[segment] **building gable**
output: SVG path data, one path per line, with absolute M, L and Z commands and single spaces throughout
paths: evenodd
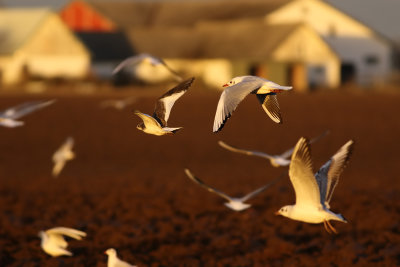
M 278 61 L 295 62 L 319 63 L 328 61 L 334 58 L 339 62 L 339 58 L 336 54 L 326 43 L 312 28 L 305 24 L 298 27 L 293 33 L 287 36 L 287 37 L 273 53 L 272 58 Z
M 62 19 L 68 26 L 72 30 L 76 32 L 107 32 L 116 31 L 117 27 L 114 22 L 109 19 L 101 14 L 89 4 L 83 1 L 77 0 L 71 2 L 60 11 L 60 15 Z
M 50 11 L 47 9 L 37 8 L 39 9 L 0 9 L 0 55 L 11 55 L 17 50 L 24 44 L 26 43 L 28 39 L 32 37 L 39 26 L 46 17 Z
M 374 31 L 360 22 L 321 0 L 295 0 L 273 12 L 265 16 L 266 23 L 289 23 L 302 22 L 306 23 L 315 29 L 320 34 L 324 36 L 345 36 L 370 37 L 374 35 Z
M 25 44 L 20 48 L 29 54 L 42 55 L 55 55 L 60 54 L 65 55 L 88 54 L 86 48 L 66 26 L 60 19 L 56 14 L 49 13 L 46 17 L 42 22 L 35 32 Z

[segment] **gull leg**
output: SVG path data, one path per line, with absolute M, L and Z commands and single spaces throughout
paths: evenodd
M 332 234 L 332 233 L 331 229 L 327 226 L 327 221 L 325 220 L 323 221 L 325 230 L 330 234 Z
M 331 225 L 329 221 L 326 221 L 326 222 L 328 226 L 332 231 L 333 233 L 338 234 L 338 231 Z

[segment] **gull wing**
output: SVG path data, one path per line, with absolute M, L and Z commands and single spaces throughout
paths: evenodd
M 138 116 L 142 119 L 145 124 L 147 123 L 148 124 L 155 124 L 161 127 L 160 123 L 154 118 L 151 116 L 147 114 L 142 113 L 138 111 L 135 111 L 134 114 Z
M 42 108 L 46 107 L 55 102 L 55 100 L 51 100 L 49 101 L 39 101 L 27 102 L 8 109 L 2 113 L 1 112 L 0 117 L 4 117 L 12 119 L 18 119 L 26 115 Z
M 68 137 L 64 143 L 61 148 L 63 150 L 70 150 L 72 149 L 74 145 L 74 141 L 73 137 Z
M 46 231 L 46 234 L 51 235 L 62 235 L 67 236 L 73 238 L 77 240 L 81 240 L 82 238 L 86 236 L 86 233 L 72 228 L 62 227 L 56 227 Z
M 232 201 L 232 198 L 227 195 L 224 193 L 214 188 L 207 185 L 201 180 L 195 176 L 187 169 L 185 169 L 185 174 L 194 182 L 204 188 L 208 191 L 214 193 L 227 200 L 230 202 Z
M 310 153 L 310 148 L 308 140 L 302 137 L 297 143 L 294 150 L 289 168 L 289 173 L 290 179 L 295 191 L 296 197 L 296 205 L 303 206 L 320 206 L 320 194 L 318 185 L 316 180 L 314 177 L 312 169 L 312 163 Z
M 61 172 L 65 165 L 66 161 L 64 160 L 54 160 L 55 157 L 53 157 L 53 159 L 55 163 L 52 171 L 52 175 L 55 177 L 57 177 Z
M 167 122 L 169 118 L 171 110 L 176 100 L 180 98 L 189 88 L 193 82 L 195 78 L 193 77 L 183 82 L 182 82 L 161 96 L 157 101 L 153 116 L 163 127 L 167 126 Z
M 129 98 L 119 99 L 111 99 L 100 102 L 100 107 L 103 108 L 109 107 L 113 107 L 117 109 L 122 109 L 129 105 L 137 101 L 136 97 L 127 97 Z
M 159 59 L 161 63 L 174 77 L 177 82 L 182 82 L 183 79 L 182 78 L 179 74 L 168 65 L 166 64 L 164 60 L 160 59 Z
M 320 169 L 315 175 L 318 185 L 320 189 L 321 197 L 321 201 L 323 205 L 329 207 L 329 203 L 332 197 L 334 190 L 338 183 L 340 175 L 346 166 L 350 158 L 353 149 L 354 141 L 350 139 L 346 144 L 341 147 Z
M 245 202 L 250 199 L 261 193 L 267 189 L 269 187 L 279 180 L 279 179 L 283 177 L 283 173 L 282 175 L 261 187 L 249 193 L 241 198 L 241 202 Z
M 227 87 L 222 93 L 219 100 L 214 120 L 213 128 L 213 132 L 217 132 L 221 130 L 226 122 L 231 116 L 234 111 L 242 100 L 249 94 L 255 90 L 260 88 L 259 81 L 242 81 L 234 85 Z
M 251 156 L 256 156 L 261 157 L 267 159 L 269 159 L 274 158 L 270 155 L 262 152 L 247 150 L 241 149 L 231 146 L 227 144 L 222 141 L 218 141 L 218 144 L 222 147 L 233 152 L 239 153 Z
M 309 144 L 311 144 L 317 141 L 322 138 L 328 134 L 329 134 L 329 130 L 326 130 L 326 131 L 319 135 L 320 136 L 315 137 L 309 141 Z M 291 156 L 293 152 L 294 148 L 294 147 L 291 148 L 281 154 L 280 157 L 287 158 Z
M 146 54 L 137 54 L 139 55 L 132 56 L 127 58 L 117 65 L 112 72 L 112 75 L 116 74 L 118 72 L 122 69 L 129 65 L 135 65 L 137 64 L 147 57 L 151 57 L 150 55 Z
M 256 94 L 257 98 L 261 104 L 263 109 L 272 120 L 277 123 L 281 124 L 282 122 L 282 117 L 280 112 L 279 103 L 278 104 L 276 93 L 272 93 L 268 94 Z
M 116 260 L 113 266 L 114 267 L 136 267 L 136 265 L 132 265 L 127 262 L 123 261 L 118 258 L 116 258 Z

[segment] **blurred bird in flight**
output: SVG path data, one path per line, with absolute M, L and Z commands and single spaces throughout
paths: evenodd
M 56 100 L 52 100 L 48 101 L 37 101 L 27 102 L 7 109 L 1 112 L 0 113 L 0 126 L 11 128 L 22 126 L 24 125 L 24 121 L 19 121 L 18 119 L 23 117 L 37 110 L 41 109 L 50 105 L 54 103 L 55 101 Z
M 116 109 L 118 110 L 122 110 L 126 108 L 128 106 L 136 102 L 136 97 L 127 97 L 129 98 L 117 99 L 111 99 L 103 101 L 100 103 L 100 107 L 103 108 L 111 107 Z
M 166 68 L 171 74 L 175 80 L 175 81 L 180 82 L 183 80 L 181 76 L 175 71 L 168 66 L 164 61 L 163 59 L 144 53 L 142 53 L 128 58 L 124 60 L 115 67 L 112 73 L 114 75 L 120 71 L 124 68 L 128 66 L 136 65 L 142 62 L 148 63 L 152 65 L 152 66 L 156 66 L 160 65 Z
M 213 193 L 223 198 L 229 202 L 224 203 L 224 205 L 231 209 L 235 211 L 241 211 L 251 207 L 251 205 L 244 202 L 256 196 L 264 191 L 281 177 L 281 176 L 267 184 L 249 193 L 244 196 L 239 198 L 235 198 L 231 197 L 224 193 L 214 188 L 207 185 L 201 180 L 197 177 L 192 174 L 189 169 L 185 169 L 185 174 L 194 182 L 204 188 L 208 191 Z
M 74 239 L 79 240 L 86 236 L 86 233 L 75 229 L 64 227 L 56 227 L 48 230 L 39 232 L 39 236 L 41 239 L 41 248 L 48 254 L 54 257 L 66 255 L 64 256 L 71 256 L 73 255 L 70 251 L 66 250 L 68 243 L 65 241 L 64 236 L 67 236 Z
M 54 165 L 52 172 L 53 177 L 57 177 L 65 166 L 66 162 L 75 158 L 75 154 L 72 150 L 72 149 L 74 145 L 74 140 L 72 137 L 68 137 L 66 140 L 58 150 L 54 153 L 52 158 Z
M 239 153 L 251 156 L 254 156 L 261 157 L 270 161 L 271 165 L 274 167 L 278 167 L 287 166 L 291 163 L 289 158 L 292 154 L 294 149 L 294 147 L 291 148 L 279 155 L 271 155 L 263 152 L 247 150 L 242 149 L 231 146 L 227 144 L 222 141 L 218 141 L 218 144 L 222 147 L 233 152 Z M 311 140 L 310 143 L 311 144 L 317 141 L 321 138 L 325 136 L 329 133 L 329 131 L 325 131 L 325 132 Z
M 118 258 L 116 250 L 114 248 L 110 248 L 103 252 L 107 255 L 108 255 L 107 267 L 136 267 L 136 265 L 132 265 L 126 262 L 121 260 Z

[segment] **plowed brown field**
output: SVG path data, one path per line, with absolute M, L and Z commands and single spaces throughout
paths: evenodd
M 259 106 L 254 96 L 246 98 L 220 133 L 212 134 L 212 125 L 219 92 L 203 91 L 196 85 L 176 103 L 169 122 L 169 126 L 184 126 L 175 136 L 156 137 L 144 134 L 135 128 L 139 120 L 130 110 L 135 109 L 151 114 L 157 97 L 163 91 L 156 91 L 141 98 L 131 107 L 122 111 L 99 108 L 99 103 L 109 96 L 84 96 L 57 94 L 29 96 L 5 95 L 0 96 L 0 109 L 31 100 L 58 98 L 55 104 L 24 118 L 26 126 L 14 129 L 0 128 L 0 266 L 106 266 L 106 257 L 103 253 L 108 247 L 115 247 L 122 259 L 140 266 L 390 266 L 400 265 L 400 118 L 400 95 L 362 94 L 347 92 L 335 92 L 306 94 L 286 93 L 278 96 L 284 121 L 282 125 L 274 124 Z M 340 234 L 331 236 L 324 230 L 323 225 L 314 225 L 290 220 L 274 214 L 281 206 L 294 203 L 294 192 L 287 175 L 277 183 L 257 197 L 249 201 L 253 207 L 242 212 L 234 212 L 223 206 L 223 200 L 199 187 L 186 177 L 183 170 L 188 168 L 207 183 L 233 196 L 244 194 L 287 172 L 287 168 L 273 168 L 266 160 L 232 153 L 218 146 L 217 141 L 222 140 L 232 145 L 272 153 L 280 153 L 294 145 L 301 136 L 313 137 L 329 129 L 331 134 L 311 146 L 315 171 L 349 139 L 356 140 L 355 149 L 349 165 L 342 174 L 331 203 L 331 209 L 344 215 L 350 223 L 332 222 Z M 38 231 L 57 226 L 73 227 L 87 232 L 87 237 L 82 241 L 71 240 L 68 247 L 75 256 L 54 258 L 41 251 Z M 68 163 L 57 180 L 51 176 L 51 156 L 68 135 L 75 138 L 76 159 Z M 145 88 L 123 94 L 144 95 Z M 115 93 L 114 97 L 121 97 L 122 93 Z

